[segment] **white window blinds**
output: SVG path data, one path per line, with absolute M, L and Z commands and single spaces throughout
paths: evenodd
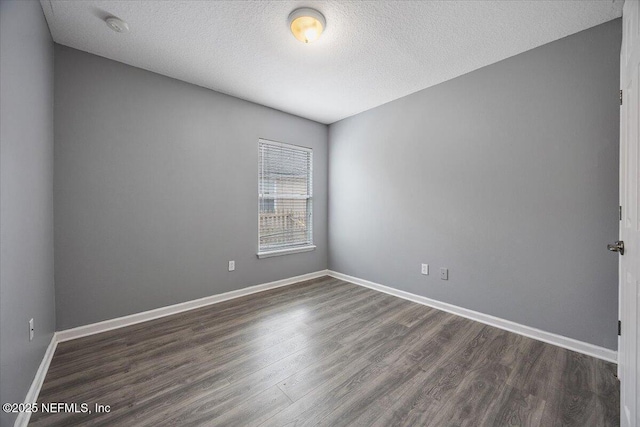
M 304 247 L 312 245 L 312 150 L 307 148 L 259 139 L 259 253 Z

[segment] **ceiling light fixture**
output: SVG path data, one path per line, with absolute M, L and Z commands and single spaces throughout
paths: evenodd
M 323 15 L 315 9 L 307 8 L 300 8 L 293 11 L 288 18 L 290 29 L 295 38 L 304 43 L 310 43 L 315 41 L 319 38 L 326 26 L 326 21 Z
M 129 28 L 128 24 L 124 21 L 116 17 L 112 16 L 105 18 L 105 20 L 106 24 L 113 30 L 120 33 L 125 33 L 129 32 Z

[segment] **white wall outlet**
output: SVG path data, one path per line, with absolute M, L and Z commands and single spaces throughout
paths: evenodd
M 232 260 L 230 262 L 229 260 L 228 266 L 228 270 L 230 271 L 234 271 L 235 269 L 235 262 L 236 261 Z
M 421 264 L 421 274 L 426 275 L 430 274 L 429 273 L 429 265 L 427 264 Z
M 32 341 L 34 337 L 34 320 L 32 317 L 29 321 L 29 341 Z
M 443 280 L 448 280 L 448 269 L 443 267 L 441 268 L 440 269 L 440 279 Z

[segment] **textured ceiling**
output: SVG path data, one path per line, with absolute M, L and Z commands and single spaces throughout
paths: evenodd
M 562 1 L 309 1 L 79 1 L 41 0 L 53 38 L 58 43 L 195 84 L 324 123 L 333 122 L 563 37 L 621 16 L 622 0 Z M 287 18 L 292 10 L 301 6 L 313 6 L 325 15 L 328 27 L 318 42 L 306 45 L 296 40 L 288 31 Z M 119 34 L 109 29 L 102 19 L 112 14 L 128 22 L 131 31 L 126 34 Z

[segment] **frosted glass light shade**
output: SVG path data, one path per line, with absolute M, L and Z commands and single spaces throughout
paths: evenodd
M 318 39 L 326 26 L 326 21 L 323 15 L 316 10 L 309 8 L 301 8 L 293 11 L 289 16 L 289 21 L 290 29 L 295 38 L 304 43 L 310 43 Z

